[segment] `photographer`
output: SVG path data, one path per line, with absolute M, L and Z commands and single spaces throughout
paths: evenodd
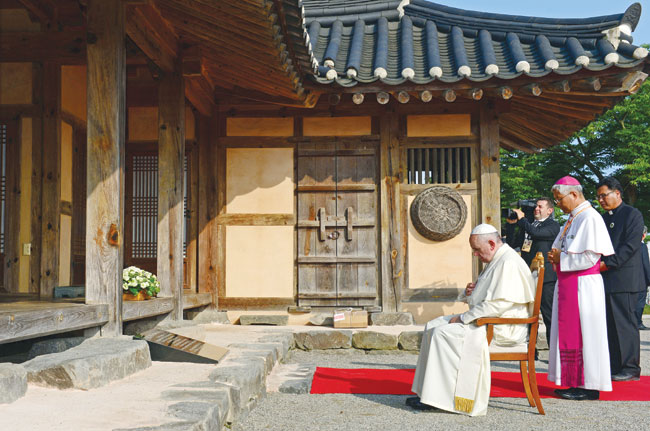
M 538 251 L 543 253 L 545 261 L 545 270 L 543 288 L 541 302 L 541 312 L 546 329 L 547 341 L 550 341 L 550 335 L 553 299 L 555 285 L 557 278 L 556 274 L 548 260 L 547 254 L 551 249 L 551 247 L 560 230 L 560 225 L 554 220 L 552 216 L 554 212 L 554 204 L 552 199 L 543 197 L 537 200 L 534 210 L 534 221 L 531 223 L 525 216 L 524 212 L 519 209 L 512 209 L 517 217 L 516 221 L 508 219 L 508 223 L 516 224 L 523 233 L 523 242 L 520 244 L 522 257 L 529 266 Z

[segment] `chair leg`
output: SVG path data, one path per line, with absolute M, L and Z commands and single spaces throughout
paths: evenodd
M 545 415 L 545 412 L 543 408 L 539 394 L 536 376 L 534 357 L 532 360 L 529 360 L 529 373 L 528 373 L 530 381 L 530 385 L 533 397 L 539 413 L 542 415 Z
M 529 404 L 532 408 L 536 406 L 534 399 L 531 392 L 531 388 L 529 382 L 529 373 L 528 373 L 526 361 L 520 361 L 520 369 L 522 381 Z

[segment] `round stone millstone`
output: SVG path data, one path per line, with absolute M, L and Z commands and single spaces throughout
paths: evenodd
M 410 209 L 410 216 L 413 224 L 417 232 L 425 238 L 435 241 L 442 241 L 450 239 L 459 234 L 465 224 L 467 216 L 467 207 L 461 195 L 457 192 L 445 186 L 433 186 L 424 190 L 417 195 L 411 204 Z

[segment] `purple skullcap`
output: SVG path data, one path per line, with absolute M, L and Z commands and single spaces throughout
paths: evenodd
M 581 185 L 578 180 L 573 177 L 569 176 L 565 176 L 561 178 L 554 184 L 557 185 L 562 185 L 579 186 Z

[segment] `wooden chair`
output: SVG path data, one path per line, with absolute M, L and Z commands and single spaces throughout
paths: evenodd
M 531 269 L 537 269 L 538 273 L 537 284 L 533 312 L 530 318 L 483 318 L 477 319 L 476 323 L 478 326 L 487 325 L 487 335 L 488 345 L 492 341 L 494 325 L 503 324 L 529 324 L 529 339 L 526 346 L 519 345 L 511 347 L 490 346 L 490 361 L 519 361 L 522 381 L 530 407 L 537 407 L 540 414 L 545 415 L 539 395 L 535 371 L 535 350 L 537 339 L 539 323 L 542 288 L 544 279 L 544 257 L 539 251 L 531 264 Z

